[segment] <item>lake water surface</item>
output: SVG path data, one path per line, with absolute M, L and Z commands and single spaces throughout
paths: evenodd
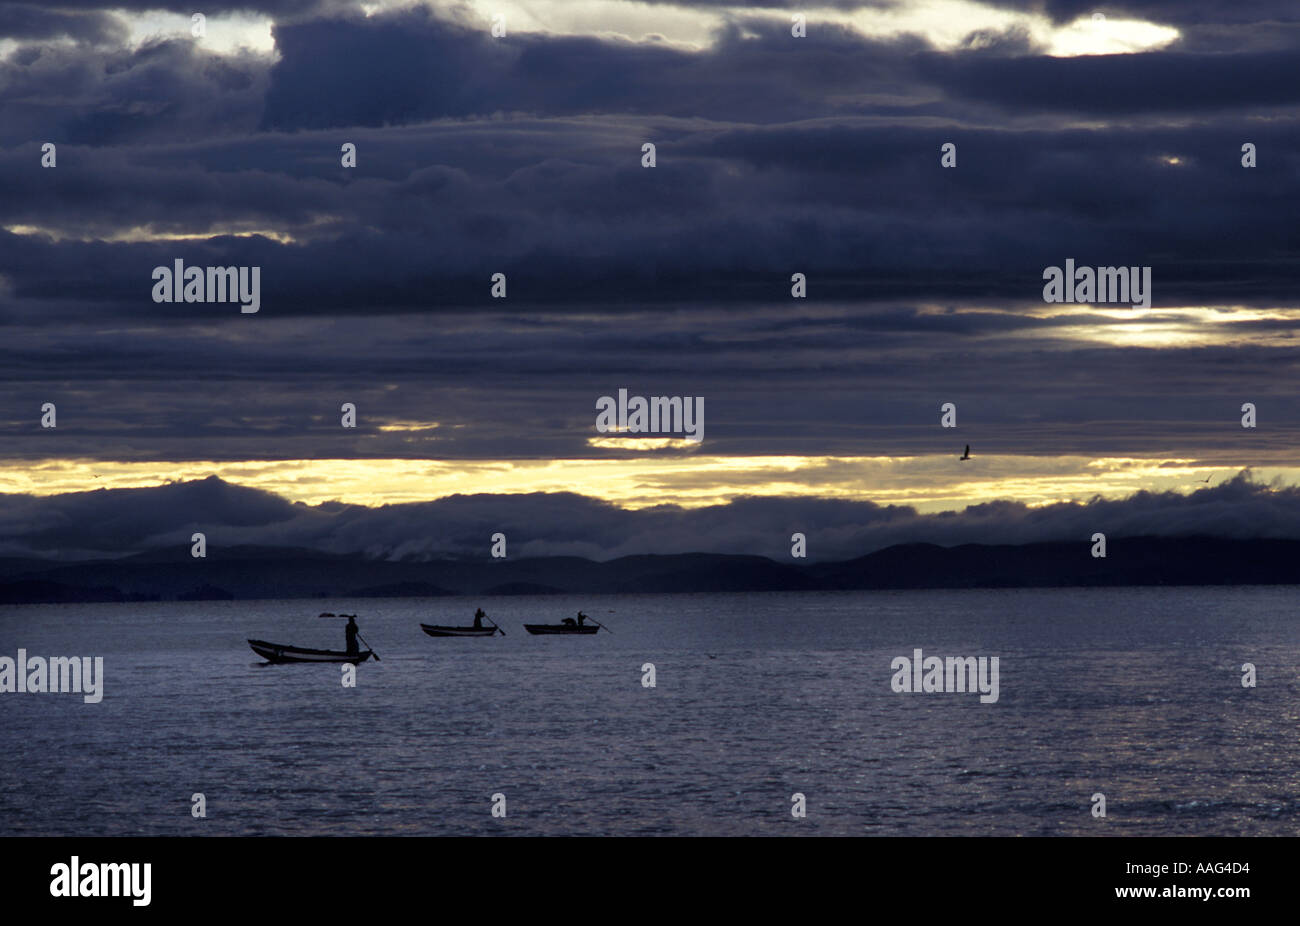
M 0 608 L 0 656 L 103 656 L 103 702 L 89 705 L 75 694 L 0 694 L 0 835 L 381 834 L 973 835 L 1132 834 L 1296 835 L 1300 830 L 1300 587 L 1022 590 L 224 602 L 14 606 Z M 984 705 L 977 695 L 892 692 L 890 661 L 918 647 L 927 655 L 999 656 L 999 701 Z M 315 618 L 320 609 L 358 613 L 361 632 L 383 659 L 358 667 L 356 688 L 344 688 L 337 665 L 265 666 L 248 647 L 245 638 L 342 649 L 342 622 Z M 509 635 L 487 639 L 433 639 L 420 632 L 419 622 L 465 624 L 480 603 Z M 556 622 L 581 608 L 613 630 L 588 637 L 530 637 L 523 622 Z M 1240 685 L 1245 661 L 1257 666 L 1258 688 Z M 191 816 L 191 794 L 206 795 L 207 818 Z M 805 794 L 807 818 L 791 817 L 791 795 Z M 1092 816 L 1090 797 L 1106 794 L 1107 818 Z M 642 665 L 654 663 L 657 687 L 642 687 Z M 492 817 L 492 794 L 505 795 L 506 818 Z

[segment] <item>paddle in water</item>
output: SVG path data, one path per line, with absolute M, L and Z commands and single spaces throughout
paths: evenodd
M 382 661 L 379 656 L 359 632 L 357 635 L 360 642 L 369 649 L 376 662 Z
M 480 628 L 482 619 L 486 619 L 490 621 L 493 628 L 501 633 L 503 637 L 505 633 L 494 620 L 487 615 L 481 608 L 476 608 L 474 627 L 476 630 Z
M 335 614 L 331 612 L 321 612 L 317 617 L 324 618 L 347 618 L 349 622 L 345 629 L 348 640 L 348 650 L 350 654 L 354 648 L 351 638 L 355 636 L 370 652 L 376 662 L 383 661 L 360 633 L 355 622 L 356 614 Z

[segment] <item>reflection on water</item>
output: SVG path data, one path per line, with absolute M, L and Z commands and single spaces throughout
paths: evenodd
M 19 606 L 0 609 L 0 654 L 104 656 L 104 700 L 91 706 L 74 695 L 0 694 L 0 834 L 880 834 L 884 835 L 1217 834 L 1294 835 L 1300 828 L 1300 637 L 1295 588 L 1161 589 L 1157 588 L 409 600 L 295 601 Z M 976 694 L 894 694 L 889 663 L 919 647 L 934 655 L 1000 657 L 1000 698 L 983 705 Z M 383 660 L 358 667 L 356 688 L 343 688 L 338 665 L 264 666 L 245 644 L 247 636 L 310 647 L 342 648 L 342 623 L 314 618 L 322 607 L 360 615 L 361 632 Z M 505 628 L 504 639 L 433 639 L 420 632 L 419 622 L 466 623 L 478 603 Z M 614 632 L 578 638 L 528 636 L 523 622 L 555 622 L 581 607 Z M 794 792 L 807 795 L 807 819 L 789 814 Z M 1258 688 L 1240 686 L 1244 662 L 1257 666 Z M 1108 817 L 1093 819 L 1089 798 L 1104 792 Z M 507 818 L 491 817 L 492 794 L 506 795 Z M 207 818 L 192 818 L 190 797 L 205 794 Z M 646 662 L 655 664 L 656 688 L 641 686 Z

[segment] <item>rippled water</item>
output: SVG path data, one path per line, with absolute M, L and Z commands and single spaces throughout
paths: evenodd
M 0 654 L 104 656 L 104 701 L 85 705 L 79 695 L 0 694 L 0 834 L 872 834 L 1296 834 L 1300 829 L 1300 635 L 1296 587 L 637 596 L 16 606 L 0 609 Z M 1000 700 L 990 705 L 969 694 L 897 694 L 890 689 L 890 661 L 920 646 L 929 655 L 1000 656 Z M 339 666 L 264 666 L 244 638 L 341 649 L 342 622 L 315 619 L 321 607 L 359 613 L 361 632 L 383 659 L 359 667 L 357 688 L 343 688 Z M 504 625 L 508 637 L 433 640 L 417 622 L 464 623 L 478 603 Z M 581 607 L 614 631 L 581 638 L 528 636 L 523 621 L 556 621 Z M 1258 666 L 1259 687 L 1240 686 L 1243 662 Z M 808 818 L 791 818 L 792 793 L 806 794 Z M 1104 792 L 1108 817 L 1093 819 L 1089 798 Z M 194 792 L 207 796 L 206 820 L 189 813 Z M 492 794 L 506 795 L 506 818 L 491 817 Z M 640 684 L 645 662 L 655 663 L 657 688 Z

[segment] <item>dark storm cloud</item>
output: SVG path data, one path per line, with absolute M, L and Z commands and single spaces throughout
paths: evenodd
M 874 41 L 825 23 L 794 42 L 785 23 L 735 15 L 704 52 L 661 44 L 515 33 L 497 42 L 462 9 L 439 18 L 417 10 L 363 19 L 337 5 L 254 3 L 240 8 L 274 15 L 278 56 L 214 56 L 188 40 L 153 41 L 139 48 L 27 43 L 0 65 L 0 225 L 51 234 L 0 233 L 0 396 L 10 458 L 65 454 L 120 460 L 364 456 L 528 458 L 587 455 L 594 398 L 623 386 L 708 398 L 710 451 L 739 454 L 948 452 L 933 424 L 939 402 L 961 401 L 997 453 L 1182 452 L 1241 464 L 1286 453 L 1300 416 L 1285 388 L 1296 336 L 1289 314 L 1235 325 L 1239 333 L 1276 332 L 1275 345 L 1140 348 L 1125 341 L 1125 324 L 1081 309 L 1056 320 L 1035 319 L 1047 264 L 1152 265 L 1156 308 L 1142 323 L 1181 336 L 1201 323 L 1168 309 L 1193 305 L 1294 305 L 1300 160 L 1294 152 L 1294 50 L 1245 51 L 1263 33 L 1280 34 L 1270 8 L 1242 24 L 1242 5 L 1217 20 L 1200 4 L 1143 6 L 1201 29 L 1195 49 L 1072 60 L 1043 58 L 1014 36 L 941 55 L 917 35 Z M 233 305 L 153 304 L 151 270 L 179 258 L 188 264 L 262 267 L 262 312 L 243 317 Z M 1264 402 L 1269 429 L 1248 441 L 1226 430 L 1243 400 Z M 446 430 L 405 434 L 377 428 L 398 419 L 447 422 Z M 336 412 L 342 400 L 359 403 L 362 427 L 341 437 Z M 43 401 L 60 403 L 58 435 L 34 430 Z M 487 296 L 490 274 L 509 274 L 508 313 Z M 108 241 L 133 228 L 189 240 Z M 808 273 L 809 300 L 789 299 L 792 272 Z M 59 143 L 59 167 L 40 168 L 41 142 Z M 939 167 L 939 145 L 958 143 L 959 168 Z M 1242 142 L 1259 145 L 1259 167 L 1240 167 Z M 85 12 L 89 30 L 106 7 L 88 3 L 57 6 Z M 357 169 L 338 165 L 343 141 L 358 145 Z M 639 166 L 643 141 L 659 145 L 655 170 Z M 1113 345 L 1078 342 L 1076 327 Z
M 1026 109 L 1101 115 L 1171 112 L 1186 113 L 1201 110 L 1241 110 L 1294 105 L 1300 98 L 1300 51 L 1292 49 L 1241 54 L 1187 54 L 1175 52 L 1063 58 L 1041 57 L 1006 58 L 977 55 L 924 55 L 917 58 L 919 76 L 943 88 L 948 97 L 993 103 L 1004 109 Z
M 312 11 L 357 6 L 344 0 L 204 0 L 201 11 L 195 9 L 193 3 L 174 0 L 57 0 L 56 6 L 62 11 L 92 14 L 98 11 L 124 11 L 138 13 L 165 11 L 188 17 L 195 12 L 203 12 L 205 16 L 233 13 L 258 13 L 274 16 L 284 16 Z M 0 11 L 9 8 L 20 8 L 33 4 L 20 2 L 16 3 L 0 3 Z
M 427 13 L 414 12 L 365 20 L 323 20 L 278 27 L 274 33 L 282 58 L 273 68 L 264 121 L 268 128 L 298 128 L 409 123 L 438 118 L 513 112 L 566 115 L 590 112 L 692 116 L 767 124 L 827 115 L 927 112 L 957 117 L 965 100 L 993 103 L 1004 114 L 1031 109 L 1097 115 L 1254 108 L 1296 104 L 1299 56 L 1294 48 L 1254 50 L 1242 36 L 1232 40 L 1248 48 L 1237 55 L 1199 39 L 1194 51 L 1181 48 L 1136 54 L 1057 58 L 1034 53 L 1013 35 L 972 34 L 976 51 L 937 53 L 916 36 L 869 39 L 837 24 L 821 24 L 805 39 L 793 42 L 784 23 L 745 18 L 719 26 L 713 47 L 701 52 L 585 37 L 526 35 L 495 39 L 480 24 L 452 23 Z M 367 61 L 370 80 L 361 80 L 348 62 Z
M 1061 23 L 1100 12 L 1114 19 L 1129 17 L 1166 22 L 1192 23 L 1201 22 L 1255 22 L 1292 19 L 1297 15 L 1294 5 L 1284 0 L 1259 0 L 1246 4 L 1230 4 L 1215 0 L 1110 0 L 1100 4 L 1090 0 L 983 0 L 987 5 L 1031 12 L 1041 11 Z M 355 8 L 358 4 L 335 0 L 212 0 L 203 4 L 205 13 L 249 12 L 277 16 L 323 10 Z M 58 0 L 61 9 L 87 11 L 116 9 L 140 12 L 163 9 L 188 15 L 193 4 L 158 0 Z M 655 5 L 691 8 L 747 8 L 783 11 L 792 7 L 784 0 L 641 0 Z M 818 9 L 894 9 L 907 7 L 907 0 L 820 0 Z
M 1290 0 L 1253 0 L 1249 3 L 1226 3 L 1220 0 L 1096 0 L 982 0 L 983 5 L 1026 12 L 1042 13 L 1060 24 L 1100 13 L 1110 19 L 1135 19 L 1183 25 L 1205 23 L 1253 23 L 1294 20 L 1300 16 L 1300 12 Z M 741 7 L 797 10 L 782 0 L 747 0 L 741 4 L 734 0 L 644 0 L 650 3 L 673 6 L 705 8 L 716 7 Z M 908 0 L 822 0 L 815 7 L 839 9 L 906 8 Z
M 366 19 L 329 19 L 277 27 L 274 34 L 282 58 L 274 67 L 266 102 L 265 127 L 282 129 L 397 124 L 506 112 L 570 115 L 598 112 L 717 118 L 767 123 L 831 112 L 857 112 L 870 107 L 852 95 L 904 91 L 896 82 L 907 52 L 926 47 L 918 38 L 886 43 L 865 39 L 840 25 L 825 25 L 815 37 L 793 42 L 785 25 L 766 21 L 730 22 L 718 28 L 714 47 L 697 53 L 663 45 L 583 37 L 520 34 L 497 40 L 483 26 L 448 22 L 422 10 Z M 827 99 L 826 83 L 834 82 L 840 103 Z M 745 39 L 745 30 L 760 34 L 764 41 Z M 349 62 L 367 62 L 364 72 L 349 66 Z
M 104 490 L 53 497 L 0 496 L 0 552 L 52 556 L 121 555 L 151 549 L 188 546 L 193 530 L 203 530 L 213 548 L 246 544 L 298 547 L 387 558 L 483 555 L 484 538 L 499 530 L 507 535 L 513 556 L 576 555 L 602 560 L 629 554 L 683 552 L 756 553 L 784 559 L 788 556 L 791 532 L 806 534 L 811 559 L 844 559 L 907 542 L 1008 544 L 1074 540 L 1084 544 L 1094 531 L 1104 531 L 1110 539 L 1139 536 L 1300 537 L 1300 489 L 1263 486 L 1243 476 L 1190 495 L 1142 492 L 1125 500 L 1060 503 L 1038 508 L 1002 501 L 970 506 L 960 511 L 925 516 L 906 506 L 881 506 L 870 502 L 817 499 L 742 498 L 728 504 L 691 509 L 668 506 L 632 511 L 575 494 L 465 495 L 428 502 L 368 507 L 335 503 L 318 505 L 290 504 L 269 493 L 231 485 L 215 478 L 144 489 Z
M 192 234 L 210 229 L 274 230 L 303 238 L 291 246 L 261 237 L 117 244 L 6 236 L 0 266 L 17 299 L 105 302 L 116 312 L 179 319 L 221 317 L 227 307 L 154 305 L 149 299 L 151 269 L 180 258 L 191 264 L 263 266 L 263 312 L 274 315 L 483 306 L 492 272 L 509 274 L 512 300 L 527 304 L 621 304 L 631 301 L 746 301 L 782 297 L 794 269 L 809 275 L 811 299 L 855 301 L 952 299 L 1024 302 L 1041 299 L 1042 269 L 1071 257 L 1082 265 L 1152 265 L 1156 304 L 1289 302 L 1296 287 L 1295 234 L 1290 215 L 1300 201 L 1300 177 L 1287 126 L 1234 121 L 1209 127 L 1045 132 L 816 123 L 776 127 L 693 126 L 659 125 L 589 119 L 554 124 L 544 134 L 535 122 L 409 129 L 400 140 L 378 130 L 263 137 L 260 141 L 176 146 L 169 161 L 156 152 L 64 146 L 58 170 L 42 171 L 36 144 L 0 154 L 0 222 L 85 237 L 146 225 L 158 233 Z M 353 173 L 335 166 L 340 138 L 356 140 L 362 165 Z M 639 141 L 661 137 L 660 166 L 651 172 L 638 167 Z M 959 139 L 960 167 L 947 173 L 938 166 L 938 147 L 949 138 Z M 1259 146 L 1261 166 L 1248 172 L 1238 164 L 1244 138 Z M 441 163 L 420 163 L 418 150 L 430 151 Z
M 112 16 L 101 12 L 72 13 L 62 10 L 50 10 L 37 5 L 0 3 L 0 37 L 16 40 L 49 39 L 64 37 L 79 41 L 99 42 L 122 41 L 127 33 L 124 25 Z
M 12 530 L 26 517 L 35 518 L 28 524 L 27 535 L 35 549 L 65 547 L 70 539 L 66 530 L 70 525 L 81 523 L 85 526 L 82 544 L 85 549 L 109 550 L 117 543 L 129 548 L 147 545 L 150 538 L 176 530 L 178 512 L 183 511 L 182 519 L 196 523 L 214 521 L 231 528 L 257 528 L 280 523 L 294 516 L 294 505 L 269 493 L 253 492 L 213 479 L 204 481 L 167 486 L 141 494 L 123 494 L 119 491 L 79 493 L 49 498 L 49 505 L 42 505 L 39 500 L 27 498 L 13 505 L 3 504 L 4 520 Z
M 96 152 L 127 143 L 169 145 L 192 138 L 210 139 L 231 133 L 252 131 L 260 115 L 267 62 L 252 55 L 217 57 L 205 54 L 190 41 L 157 41 L 133 50 L 111 46 L 90 49 L 80 46 L 49 45 L 38 48 L 34 54 L 21 51 L 0 63 L 0 141 L 12 151 L 26 144 L 52 141 L 70 146 L 83 145 Z M 145 157 L 146 152 L 137 148 L 132 156 Z
M 104 301 L 121 313 L 157 311 L 140 299 L 140 274 L 173 260 L 264 265 L 267 312 L 396 311 L 481 303 L 490 273 L 509 271 L 515 299 L 539 304 L 620 303 L 631 291 L 648 300 L 743 301 L 768 297 L 795 267 L 816 277 L 813 293 L 830 299 L 1033 299 L 1042 267 L 1063 261 L 1156 265 L 1160 300 L 1278 301 L 1294 292 L 1293 234 L 1285 218 L 1300 192 L 1287 122 L 1263 123 L 1228 114 L 1190 126 L 1084 130 L 1010 120 L 1009 128 L 962 126 L 961 117 L 984 121 L 1014 104 L 1023 76 L 1048 105 L 1069 82 L 1039 75 L 1083 61 L 1106 72 L 1166 66 L 1191 111 L 1204 99 L 1248 99 L 1253 88 L 1181 92 L 1206 62 L 1161 54 L 1068 60 L 918 53 L 916 42 L 873 43 L 830 29 L 807 54 L 800 43 L 722 35 L 715 49 L 697 54 L 648 45 L 534 36 L 499 42 L 476 30 L 417 12 L 367 20 L 333 19 L 277 27 L 281 59 L 267 75 L 263 58 L 212 58 L 183 41 L 45 62 L 7 65 L 21 131 L 58 112 L 37 137 L 61 140 L 61 168 L 42 172 L 36 140 L 0 154 L 0 221 L 86 237 L 142 225 L 163 233 L 272 229 L 303 239 L 291 247 L 266 239 L 217 238 L 205 243 L 106 244 L 7 240 L 0 267 L 17 298 Z M 1104 80 L 1093 98 L 1127 111 L 1144 94 Z M 339 125 L 337 132 L 247 134 L 260 117 L 270 126 Z M 972 113 L 963 102 L 923 102 L 943 84 L 994 109 Z M 541 110 L 548 118 L 450 119 L 502 109 Z M 1247 173 L 1237 163 L 1246 138 L 1261 146 L 1261 166 Z M 960 168 L 938 168 L 938 148 L 947 139 L 959 142 Z M 340 140 L 359 145 L 359 167 L 345 172 L 337 162 Z M 652 173 L 639 167 L 640 143 L 657 142 L 661 163 Z M 436 118 L 432 125 L 385 128 L 358 124 Z M 1276 56 L 1260 55 L 1249 73 L 1277 64 Z M 117 142 L 113 149 L 76 143 L 91 137 Z M 709 111 L 724 122 L 674 118 Z M 1176 169 L 1160 160 L 1172 152 L 1183 158 Z M 964 68 L 983 78 L 974 91 Z
M 960 314 L 928 314 L 904 307 L 823 309 L 813 318 L 774 305 L 740 311 L 698 306 L 674 318 L 652 308 L 582 323 L 563 313 L 419 316 L 235 321 L 199 328 L 139 323 L 68 324 L 47 330 L 11 324 L 0 348 L 0 422 L 9 459 L 216 460 L 345 458 L 524 459 L 620 457 L 628 453 L 593 447 L 596 399 L 626 386 L 635 394 L 704 396 L 706 403 L 705 455 L 946 455 L 957 442 L 973 442 L 979 453 L 1028 455 L 1166 453 L 1220 466 L 1291 465 L 1300 432 L 1300 408 L 1286 372 L 1300 367 L 1295 327 L 1275 346 L 1218 346 L 1172 350 L 1124 346 L 1128 319 L 1077 315 L 1042 320 L 998 312 L 971 324 Z M 1061 337 L 1060 331 L 1083 321 L 1107 331 L 1117 346 L 1082 345 Z M 961 441 L 937 425 L 942 402 L 959 404 Z M 1240 404 L 1256 402 L 1262 426 L 1255 432 L 1240 428 Z M 40 407 L 49 401 L 58 407 L 58 430 L 39 428 Z M 357 429 L 339 427 L 342 402 L 357 406 Z M 439 422 L 427 431 L 382 430 L 404 422 Z
M 1295 21 L 1300 14 L 1295 5 L 1287 0 L 1255 0 L 1249 3 L 1225 3 L 1220 0 L 1107 0 L 1101 3 L 1094 0 L 983 0 L 990 6 L 1027 11 L 1041 11 L 1057 22 L 1068 22 L 1082 18 L 1089 18 L 1097 12 L 1113 20 L 1134 19 L 1181 25 L 1212 23 L 1261 23 Z

